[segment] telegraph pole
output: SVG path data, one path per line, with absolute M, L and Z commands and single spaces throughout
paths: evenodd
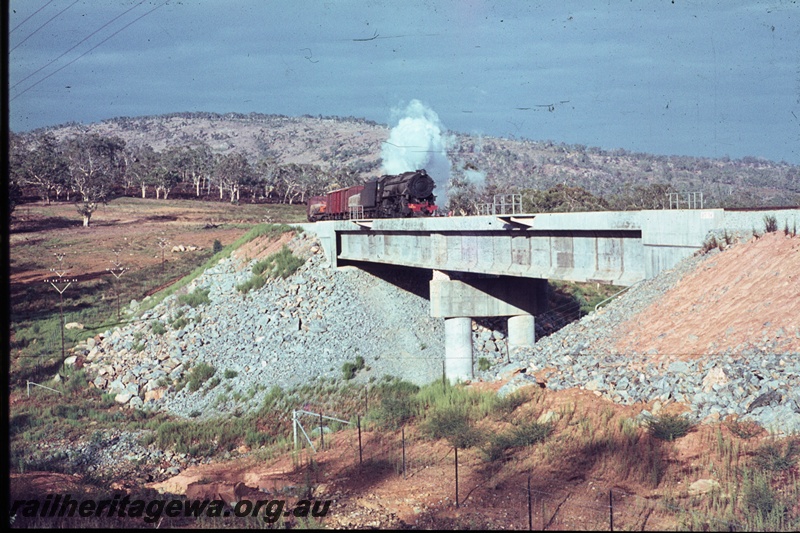
M 64 321 L 63 304 L 63 294 L 71 284 L 77 282 L 77 279 L 65 277 L 67 270 L 63 265 L 63 260 L 66 254 L 62 252 L 54 253 L 54 255 L 58 261 L 58 267 L 50 270 L 56 276 L 44 280 L 45 283 L 49 283 L 59 294 L 60 300 L 60 321 L 61 343 L 61 356 L 62 363 L 65 359 L 65 348 L 64 329 L 65 325 Z
M 128 269 L 127 267 L 123 267 L 119 259 L 120 250 L 113 250 L 113 251 L 117 259 L 111 260 L 112 268 L 105 269 L 112 274 L 116 280 L 114 290 L 116 295 L 117 313 L 118 321 L 121 317 L 120 312 L 120 300 L 119 279 Z
M 164 237 L 159 237 L 158 241 L 158 245 L 161 250 L 161 265 L 162 273 L 164 270 L 164 254 L 165 248 L 169 245 L 169 241 Z

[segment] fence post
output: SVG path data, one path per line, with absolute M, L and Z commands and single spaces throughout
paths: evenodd
M 612 533 L 614 531 L 613 518 L 613 496 L 612 491 L 613 490 L 609 489 L 609 517 L 610 525 L 609 529 Z
M 457 447 L 458 446 L 454 447 L 455 455 L 455 461 L 454 459 L 455 467 L 455 503 L 457 509 L 459 507 L 458 484 L 458 460 Z
M 402 469 L 403 477 L 405 480 L 406 476 L 406 459 L 405 446 L 405 442 L 404 425 L 401 429 L 402 449 Z
M 359 446 L 359 462 L 360 466 L 363 462 L 362 451 L 362 439 L 361 434 L 360 415 L 357 415 L 358 440 Z
M 296 410 L 293 409 L 292 417 L 293 429 L 293 435 L 294 447 L 296 451 L 298 447 L 297 422 L 297 415 Z
M 542 495 L 541 498 L 541 515 L 542 525 L 541 529 L 544 531 L 546 528 L 545 508 L 545 504 L 544 495 Z
M 324 447 L 324 440 L 323 421 L 323 417 L 321 413 L 319 415 L 320 439 L 321 438 L 320 445 L 320 449 L 321 451 Z
M 529 531 L 532 531 L 532 513 L 531 490 L 531 485 L 530 487 L 531 480 L 530 475 L 528 475 L 527 482 L 527 499 L 528 521 L 528 525 Z

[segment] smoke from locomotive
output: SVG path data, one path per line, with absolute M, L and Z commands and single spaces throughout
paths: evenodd
M 432 215 L 436 210 L 434 191 L 435 187 L 434 181 L 424 169 L 393 175 L 386 175 L 372 179 L 364 184 L 332 191 L 324 196 L 315 196 L 310 198 L 307 205 L 307 217 L 309 221 L 360 218 L 395 218 Z

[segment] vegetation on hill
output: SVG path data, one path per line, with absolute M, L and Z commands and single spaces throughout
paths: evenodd
M 90 125 L 69 124 L 11 135 L 10 154 L 12 185 L 22 186 L 22 195 L 35 195 L 46 201 L 77 200 L 87 223 L 95 206 L 112 195 L 206 198 L 232 202 L 304 203 L 309 196 L 358 183 L 381 173 L 381 144 L 388 136 L 388 127 L 367 120 L 350 118 L 249 114 L 177 113 L 158 116 L 116 118 Z M 498 194 L 522 194 L 525 208 L 538 211 L 557 211 L 611 209 L 655 209 L 669 207 L 668 193 L 703 192 L 705 207 L 744 207 L 795 205 L 800 203 L 800 167 L 747 156 L 738 160 L 656 155 L 543 141 L 496 138 L 456 133 L 449 134 L 448 156 L 451 163 L 449 210 L 473 215 Z M 88 172 L 88 157 L 102 164 Z

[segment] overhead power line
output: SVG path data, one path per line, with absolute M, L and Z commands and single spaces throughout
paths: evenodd
M 130 26 L 156 10 L 167 4 L 170 0 L 166 0 L 165 2 L 156 6 L 114 32 L 91 48 L 76 58 L 42 78 L 17 94 L 8 101 L 12 101 L 55 74 L 74 63 L 103 44 L 110 39 Z M 144 2 L 143 1 L 136 5 L 137 6 Z
M 139 3 L 113 18 L 87 36 L 53 60 L 38 69 L 16 83 L 10 88 L 13 89 L 42 70 L 53 64 L 60 59 L 96 34 L 103 29 L 112 23 L 128 13 L 146 1 L 142 0 Z
M 12 52 L 40 30 L 43 28 L 53 20 L 69 9 L 76 4 L 80 0 L 77 0 L 52 17 L 38 27 L 9 51 Z
M 12 33 L 26 22 L 31 18 L 37 14 L 55 0 L 51 0 L 45 4 L 18 24 L 12 29 L 10 30 L 9 35 Z

